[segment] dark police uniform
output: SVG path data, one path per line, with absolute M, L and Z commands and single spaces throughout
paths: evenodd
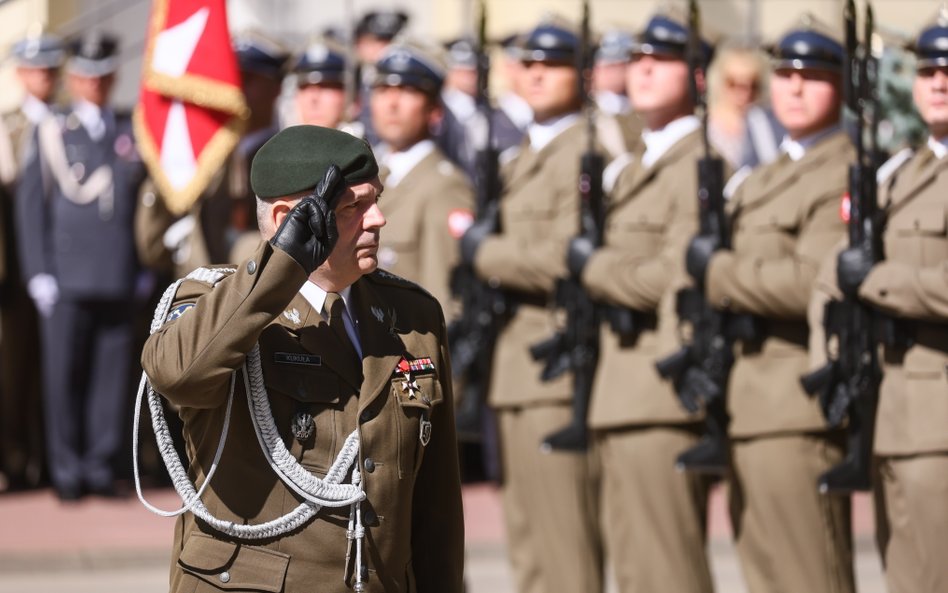
M 42 319 L 43 383 L 49 463 L 52 481 L 62 498 L 76 498 L 84 487 L 101 494 L 110 494 L 113 486 L 113 464 L 122 444 L 132 348 L 132 299 L 138 270 L 133 239 L 133 222 L 137 190 L 144 172 L 133 143 L 130 119 L 105 107 L 100 110 L 87 103 L 74 103 L 72 107 L 40 124 L 17 191 L 17 217 L 21 232 L 18 237 L 24 277 L 32 284 L 41 278 L 52 294 L 53 307 Z M 91 35 L 79 41 L 67 67 L 70 73 L 91 77 L 111 75 L 117 66 L 117 43 L 112 37 Z
M 348 288 L 346 298 L 362 360 L 330 324 L 327 300 L 321 307 L 310 300 L 306 271 L 288 252 L 264 242 L 249 259 L 226 271 L 218 284 L 192 278 L 179 286 L 170 321 L 148 340 L 142 356 L 143 367 L 156 390 L 180 408 L 189 454 L 191 479 L 201 484 L 207 475 L 226 421 L 230 373 L 240 367 L 254 344 L 259 344 L 265 396 L 281 439 L 305 471 L 319 478 L 325 477 L 348 435 L 356 429 L 361 438 L 356 464 L 366 498 L 360 504 L 361 522 L 366 531 L 360 568 L 353 547 L 356 532 L 346 533 L 350 508 L 323 508 L 315 517 L 287 533 L 259 540 L 244 540 L 222 533 L 188 513 L 177 521 L 171 576 L 171 591 L 253 590 L 301 593 L 316 589 L 330 593 L 354 590 L 376 593 L 462 593 L 463 520 L 445 323 L 437 301 L 413 283 L 381 271 L 364 275 Z M 251 421 L 242 379 L 237 381 L 227 440 L 204 504 L 218 517 L 242 525 L 266 522 L 296 508 L 303 500 L 278 478 L 262 453 Z M 253 188 L 264 198 L 293 194 L 316 183 L 332 162 L 350 185 L 376 177 L 378 168 L 367 144 L 347 134 L 313 126 L 295 126 L 281 132 L 261 150 L 254 163 Z M 311 164 L 300 166 L 286 164 L 287 154 L 310 154 Z M 364 582 L 357 584 L 353 573 L 362 574 Z
M 588 421 L 594 432 L 602 480 L 603 527 L 620 591 L 660 590 L 700 593 L 713 590 L 706 545 L 708 479 L 697 474 L 675 471 L 675 457 L 698 442 L 700 417 L 686 412 L 678 402 L 672 383 L 661 378 L 655 368 L 655 359 L 681 348 L 674 300 L 683 273 L 685 246 L 698 227 L 698 194 L 697 161 L 703 154 L 699 119 L 691 114 L 670 122 L 661 130 L 646 130 L 610 194 L 603 247 L 593 252 L 583 267 L 582 284 L 597 302 L 636 311 L 634 334 L 618 334 L 607 321 L 602 327 L 599 358 Z M 688 30 L 681 17 L 670 13 L 653 16 L 638 37 L 639 45 L 632 49 L 633 56 L 656 55 L 666 60 L 683 60 Z
M 948 233 L 945 214 L 948 209 L 948 149 L 945 138 L 931 138 L 880 187 L 880 207 L 884 209 L 886 223 L 882 236 L 884 260 L 870 269 L 858 289 L 858 297 L 893 321 L 882 337 L 883 378 L 880 388 L 874 444 L 878 473 L 874 490 L 877 522 L 877 543 L 882 556 L 888 590 L 892 593 L 932 593 L 948 589 L 948 504 L 948 320 Z M 943 76 L 948 65 L 948 19 L 942 12 L 936 22 L 923 28 L 912 47 L 917 56 L 917 76 Z M 822 286 L 831 298 L 842 297 L 834 278 Z
M 571 418 L 572 378 L 569 373 L 547 383 L 540 379 L 543 364 L 532 359 L 529 347 L 548 338 L 557 327 L 550 308 L 555 280 L 566 275 L 566 245 L 579 231 L 579 199 L 577 187 L 581 154 L 586 144 L 583 120 L 577 111 L 533 126 L 527 132 L 538 132 L 537 145 L 525 140 L 518 155 L 504 171 L 504 191 L 499 201 L 501 233 L 487 236 L 478 246 L 472 262 L 479 277 L 508 292 L 517 309 L 497 337 L 488 402 L 497 412 L 503 470 L 503 492 L 509 551 L 518 591 L 529 593 L 564 591 L 598 592 L 602 587 L 602 547 L 600 539 L 598 505 L 598 478 L 593 455 L 585 451 L 541 453 L 540 445 L 545 437 L 567 424 Z M 575 34 L 559 25 L 541 24 L 524 39 L 523 61 L 572 64 L 580 43 Z M 545 131 L 548 135 L 546 143 L 538 141 Z
M 730 200 L 733 251 L 717 251 L 706 270 L 707 295 L 712 306 L 757 317 L 761 334 L 754 340 L 738 341 L 728 388 L 731 448 L 730 506 L 738 553 L 750 592 L 775 591 L 853 592 L 854 588 L 849 499 L 821 495 L 816 488 L 818 476 L 843 459 L 839 440 L 827 431 L 818 401 L 804 393 L 799 378 L 809 367 L 806 313 L 818 267 L 826 252 L 843 237 L 845 227 L 839 215 L 840 201 L 847 188 L 847 167 L 854 155 L 849 139 L 839 128 L 831 127 L 795 142 L 785 141 L 784 153 L 778 160 L 751 173 Z M 810 17 L 782 36 L 775 50 L 778 69 L 815 69 L 840 73 L 844 51 L 835 34 Z
M 50 106 L 28 93 L 21 106 L 0 116 L 0 252 L 0 335 L 2 339 L 0 346 L 0 472 L 6 475 L 9 487 L 36 486 L 40 481 L 45 464 L 44 454 L 39 360 L 40 356 L 39 321 L 22 276 L 17 253 L 14 199 L 16 188 L 36 125 L 50 113 Z M 48 34 L 21 40 L 14 45 L 11 54 L 17 67 L 59 69 L 65 57 L 65 47 L 59 38 Z
M 461 170 L 450 162 L 430 137 L 400 151 L 385 151 L 380 163 L 383 171 L 380 177 L 385 189 L 379 206 L 389 223 L 383 232 L 384 242 L 379 252 L 379 266 L 419 284 L 439 300 L 444 310 L 451 311 L 450 275 L 458 260 L 458 240 L 472 222 L 473 195 L 470 183 Z M 444 79 L 443 67 L 434 55 L 420 47 L 406 43 L 396 43 L 389 47 L 376 65 L 377 76 L 373 89 L 392 86 L 413 88 L 428 94 L 432 101 L 439 101 L 439 92 Z

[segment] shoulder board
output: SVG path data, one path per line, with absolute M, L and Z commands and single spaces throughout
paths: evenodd
M 416 283 L 401 277 L 381 268 L 378 268 L 373 272 L 365 276 L 370 280 L 377 284 L 390 286 L 394 286 L 417 291 L 433 299 L 435 298 L 425 289 Z
M 197 268 L 188 274 L 184 279 L 197 282 L 203 283 L 213 287 L 224 278 L 235 273 L 237 268 L 227 265 L 217 265 Z

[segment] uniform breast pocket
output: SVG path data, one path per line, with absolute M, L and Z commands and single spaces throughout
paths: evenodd
M 196 592 L 225 591 L 253 591 L 279 593 L 284 590 L 284 583 L 290 559 L 289 555 L 262 547 L 241 545 L 218 540 L 204 534 L 194 533 L 188 539 L 178 559 L 178 566 L 185 574 L 184 579 L 193 583 L 180 589 Z
M 763 259 L 782 257 L 793 252 L 800 227 L 800 222 L 796 212 L 784 209 L 767 212 L 755 213 L 739 224 L 738 236 L 743 235 L 744 241 L 750 241 L 754 244 L 736 245 L 737 250 L 746 248 L 754 252 Z
M 413 474 L 418 470 L 424 455 L 424 451 L 438 427 L 433 424 L 432 417 L 435 408 L 444 400 L 435 374 L 413 375 L 407 379 L 404 375 L 395 376 L 391 382 L 392 399 L 394 403 L 398 437 L 398 462 L 400 479 Z
M 544 204 L 532 204 L 528 203 L 519 205 L 507 211 L 504 222 L 511 233 L 520 236 L 536 237 L 541 236 L 549 236 L 551 230 L 550 225 L 556 216 L 556 212 L 552 205 Z
M 923 266 L 931 266 L 939 264 L 948 257 L 948 221 L 946 217 L 946 209 L 940 205 L 929 205 L 894 215 L 889 222 L 889 227 L 896 236 L 898 241 L 903 244 L 913 262 Z M 894 258 L 901 254 L 902 249 L 893 245 L 891 249 Z
M 336 423 L 348 394 L 344 392 L 342 383 L 335 374 L 320 367 L 275 362 L 264 366 L 264 380 L 276 425 L 286 444 L 303 466 L 317 473 L 326 474 L 337 452 Z M 288 357 L 313 356 L 277 352 L 277 356 L 284 354 Z

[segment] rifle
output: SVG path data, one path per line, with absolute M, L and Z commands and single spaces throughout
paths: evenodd
M 472 265 L 460 264 L 453 270 L 451 282 L 452 293 L 461 300 L 462 314 L 449 325 L 448 332 L 454 374 L 461 386 L 462 393 L 456 413 L 456 425 L 459 438 L 463 440 L 478 440 L 481 434 L 493 353 L 497 335 L 508 317 L 511 309 L 507 299 L 500 290 L 478 279 Z M 494 145 L 493 122 L 493 110 L 488 91 L 488 80 L 490 65 L 486 33 L 486 3 L 481 0 L 478 26 L 477 63 L 477 92 L 475 100 L 479 116 L 483 119 L 485 135 L 480 140 L 475 164 L 476 222 L 487 221 L 493 228 L 493 232 L 500 232 L 500 217 L 497 203 L 501 190 L 498 168 L 498 152 Z
M 845 459 L 818 478 L 819 492 L 848 493 L 871 488 L 870 472 L 874 427 L 881 373 L 877 355 L 876 323 L 880 320 L 870 307 L 851 297 L 844 297 L 843 301 L 829 302 L 824 315 L 827 340 L 836 338 L 839 355 L 821 368 L 800 378 L 806 393 L 818 396 L 829 427 L 838 427 L 848 414 L 848 449 Z M 855 124 L 856 161 L 849 166 L 849 184 L 850 209 L 848 227 L 849 247 L 867 250 L 875 263 L 882 259 L 880 236 L 881 220 L 877 203 L 876 163 L 877 149 L 876 141 L 879 115 L 877 88 L 877 60 L 871 55 L 870 44 L 874 26 L 873 9 L 867 1 L 862 42 L 858 41 L 856 31 L 856 12 L 854 0 L 848 0 L 844 8 L 846 59 L 844 63 L 844 81 L 845 105 Z M 869 147 L 864 142 L 868 113 Z
M 599 354 L 601 307 L 592 301 L 583 287 L 578 274 L 571 273 L 568 277 L 558 280 L 555 291 L 555 304 L 567 310 L 565 327 L 550 338 L 532 346 L 530 350 L 534 360 L 545 360 L 541 380 L 551 381 L 570 369 L 573 373 L 572 419 L 567 426 L 546 437 L 540 446 L 544 450 L 582 451 L 586 448 L 588 407 Z M 602 246 L 605 211 L 602 189 L 603 157 L 596 149 L 595 109 L 588 90 L 593 54 L 589 22 L 589 1 L 584 0 L 581 30 L 581 48 L 577 55 L 578 84 L 587 126 L 587 147 L 581 158 L 578 188 L 580 199 L 580 224 L 579 237 L 588 237 L 596 248 Z
M 725 399 L 729 374 L 734 361 L 733 344 L 737 338 L 752 338 L 754 333 L 750 317 L 714 310 L 707 300 L 702 286 L 680 290 L 676 296 L 676 311 L 680 322 L 691 325 L 692 340 L 675 353 L 657 361 L 655 366 L 661 377 L 672 381 L 681 404 L 690 412 L 698 412 L 703 403 L 705 410 L 705 434 L 697 445 L 681 453 L 676 460 L 676 469 L 723 475 L 728 466 L 727 427 L 729 422 Z M 689 0 L 689 34 L 686 53 L 689 66 L 691 91 L 697 111 L 701 117 L 704 155 L 698 162 L 699 235 L 715 237 L 719 249 L 730 249 L 730 233 L 723 194 L 724 167 L 721 159 L 712 155 L 708 138 L 708 112 L 705 95 L 698 86 L 696 74 L 704 62 L 700 37 L 700 17 L 696 1 Z

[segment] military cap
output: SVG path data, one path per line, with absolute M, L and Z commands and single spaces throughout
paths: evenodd
M 564 23 L 556 22 L 544 22 L 523 36 L 521 43 L 521 62 L 544 62 L 575 63 L 580 49 L 580 40 L 577 34 Z
M 298 84 L 302 86 L 308 84 L 345 84 L 346 50 L 336 42 L 327 38 L 314 41 L 308 45 L 302 53 L 295 58 L 291 69 L 298 77 Z
M 340 170 L 346 186 L 367 182 L 377 177 L 379 169 L 374 155 L 368 144 L 362 139 L 342 131 L 313 125 L 299 125 L 286 128 L 276 134 L 261 147 L 254 157 L 251 166 L 251 186 L 255 194 L 262 199 L 276 198 L 296 194 L 313 189 L 322 179 L 330 165 L 336 165 Z
M 376 77 L 372 86 L 406 86 L 415 88 L 435 96 L 440 92 L 445 76 L 445 62 L 435 47 L 427 47 L 417 42 L 404 39 L 389 46 L 376 64 Z
M 608 31 L 602 35 L 598 49 L 595 54 L 595 63 L 620 63 L 629 61 L 633 45 L 633 41 L 632 37 L 628 32 L 616 29 Z
M 683 60 L 687 58 L 687 49 L 689 34 L 689 27 L 684 13 L 676 8 L 670 8 L 654 15 L 639 34 L 631 49 L 631 55 L 651 55 L 666 56 Z M 704 66 L 710 63 L 713 52 L 713 45 L 701 35 L 700 42 Z
M 392 10 L 382 10 L 378 11 L 371 11 L 362 16 L 356 27 L 355 31 L 356 37 L 366 35 L 370 35 L 379 39 L 388 40 L 394 39 L 402 30 L 408 22 L 409 18 L 405 12 Z
M 783 35 L 772 49 L 774 69 L 817 69 L 841 72 L 845 57 L 845 50 L 839 38 L 839 34 L 807 12 L 799 20 L 792 28 Z
M 13 44 L 11 51 L 11 56 L 15 64 L 20 67 L 51 69 L 60 67 L 64 62 L 66 55 L 66 46 L 59 37 L 49 34 L 39 34 L 31 35 Z
M 103 77 L 115 72 L 119 66 L 118 57 L 119 42 L 117 38 L 107 33 L 94 31 L 70 42 L 71 56 L 66 67 L 70 73 L 85 77 Z
M 920 33 L 912 46 L 912 50 L 917 58 L 916 68 L 919 69 L 948 66 L 948 11 L 943 6 L 933 22 L 925 27 Z
M 449 41 L 445 45 L 448 66 L 452 68 L 461 68 L 474 69 L 477 65 L 477 49 L 474 40 L 469 37 L 462 37 L 457 39 Z
M 234 36 L 232 43 L 241 71 L 255 73 L 269 78 L 278 79 L 282 77 L 283 71 L 288 55 L 287 51 L 278 43 L 254 31 L 246 31 Z
M 522 47 L 522 35 L 519 33 L 514 33 L 505 37 L 500 40 L 500 45 L 508 58 L 519 61 L 523 52 Z

